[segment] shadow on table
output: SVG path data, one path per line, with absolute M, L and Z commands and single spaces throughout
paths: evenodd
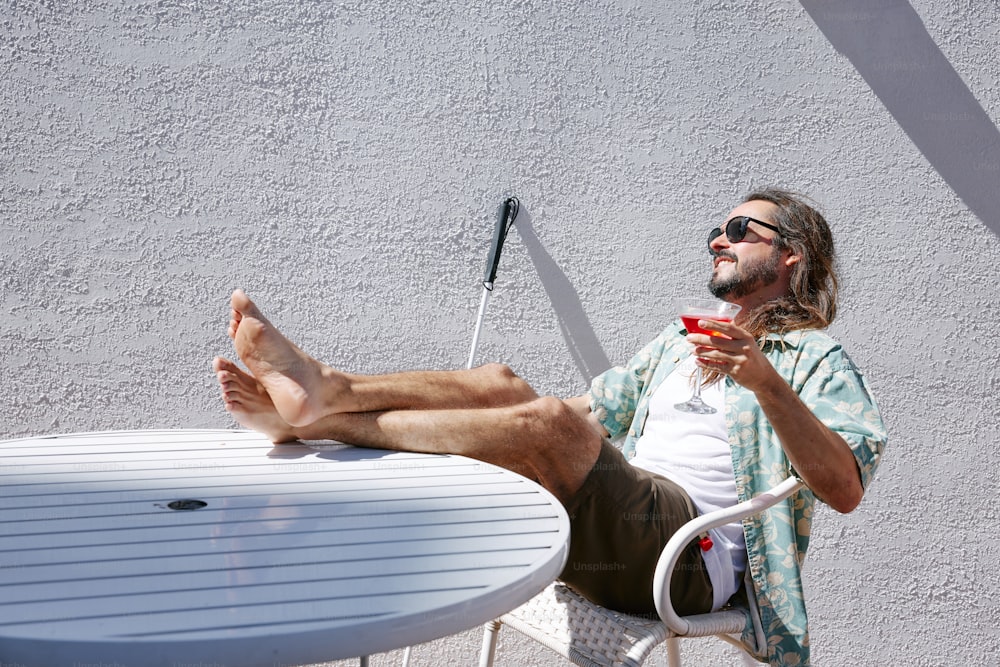
M 268 452 L 267 457 L 274 459 L 294 460 L 310 456 L 317 458 L 338 461 L 365 461 L 376 460 L 401 453 L 390 450 L 379 450 L 367 448 L 361 448 L 341 442 L 329 440 L 321 441 L 300 441 L 276 445 Z

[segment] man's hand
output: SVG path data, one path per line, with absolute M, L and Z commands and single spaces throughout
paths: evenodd
M 763 391 L 770 385 L 783 381 L 771 364 L 761 351 L 755 338 L 748 332 L 735 324 L 708 319 L 698 323 L 705 329 L 722 335 L 688 334 L 687 340 L 695 346 L 694 353 L 700 366 L 706 369 L 718 371 L 731 377 L 739 384 L 754 392 Z
M 585 419 L 596 432 L 602 437 L 609 437 L 608 432 L 593 413 L 590 407 L 589 395 L 585 394 L 564 400 L 564 403 L 580 416 Z

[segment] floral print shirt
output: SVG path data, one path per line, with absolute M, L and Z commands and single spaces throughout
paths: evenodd
M 756 648 L 756 657 L 773 665 L 809 665 L 809 644 L 806 612 L 801 581 L 801 569 L 807 549 L 816 498 L 807 488 L 763 513 L 743 521 L 749 568 L 767 646 L 759 646 L 754 629 L 749 623 L 742 636 L 745 645 Z M 837 342 L 820 330 L 802 330 L 781 335 L 771 334 L 762 341 L 762 350 L 779 374 L 790 384 L 804 403 L 826 426 L 843 437 L 855 455 L 863 486 L 867 489 L 878 466 L 887 439 L 881 416 L 864 377 Z M 631 458 L 647 417 L 650 395 L 693 348 L 685 339 L 686 332 L 679 321 L 672 324 L 623 367 L 612 368 L 591 381 L 590 407 L 614 440 L 624 438 L 622 448 L 626 458 Z M 768 420 L 753 393 L 726 377 L 726 419 L 739 502 L 748 500 L 795 474 Z

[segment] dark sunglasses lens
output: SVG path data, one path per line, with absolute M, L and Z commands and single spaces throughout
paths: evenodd
M 711 247 L 711 243 L 717 238 L 723 234 L 722 230 L 718 228 L 713 228 L 710 232 L 708 238 L 708 243 Z
M 745 237 L 749 220 L 745 217 L 738 217 L 731 220 L 727 223 L 726 230 L 727 239 L 732 243 L 737 243 L 742 241 Z

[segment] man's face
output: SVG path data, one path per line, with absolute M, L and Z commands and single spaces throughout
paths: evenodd
M 774 239 L 779 233 L 750 221 L 744 240 L 734 243 L 729 240 L 724 232 L 709 244 L 713 254 L 714 266 L 709 288 L 714 296 L 727 301 L 754 304 L 784 295 L 788 289 L 788 264 L 789 251 L 774 248 Z M 729 214 L 724 222 L 738 216 L 748 216 L 772 224 L 777 207 L 769 202 L 755 200 L 740 205 Z

